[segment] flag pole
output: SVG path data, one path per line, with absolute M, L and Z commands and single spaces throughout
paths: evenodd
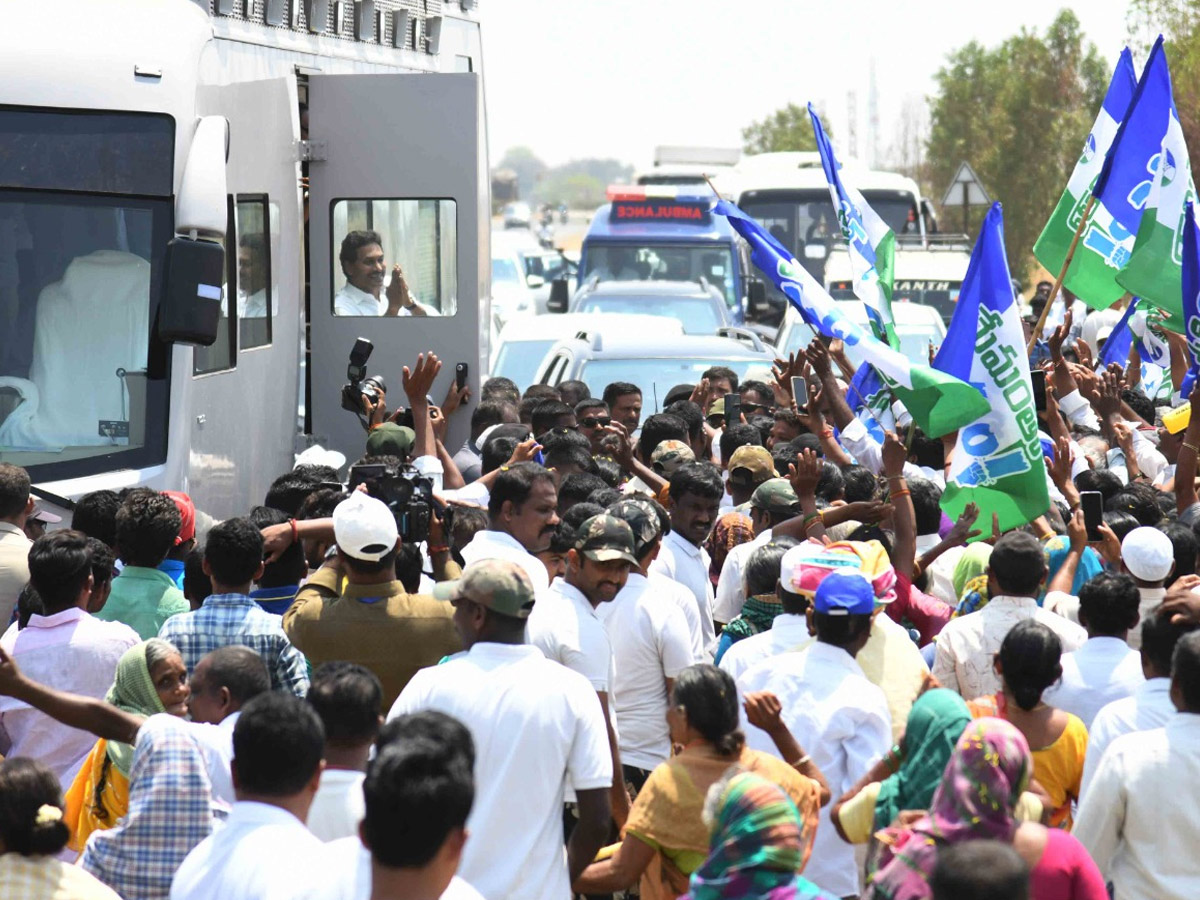
M 1031 334 L 1027 347 L 1027 354 L 1032 353 L 1035 345 L 1043 330 L 1051 307 L 1059 292 L 1066 274 L 1073 259 L 1079 240 L 1086 225 L 1096 199 L 1095 194 L 1091 194 L 1086 205 L 1052 289 L 1035 325 Z

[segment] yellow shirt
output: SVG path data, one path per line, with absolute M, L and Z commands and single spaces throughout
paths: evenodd
M 893 740 L 898 742 L 905 729 L 909 712 L 929 671 L 919 650 L 905 629 L 888 618 L 886 611 L 881 610 L 875 616 L 867 643 L 855 658 L 867 679 L 883 691 L 891 718 Z

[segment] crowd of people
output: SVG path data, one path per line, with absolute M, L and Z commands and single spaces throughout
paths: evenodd
M 973 504 L 952 522 L 940 506 L 955 436 L 931 440 L 900 412 L 898 433 L 869 431 L 846 394 L 853 370 L 838 342 L 817 341 L 755 380 L 716 364 L 695 384 L 678 385 L 652 415 L 636 385 L 613 382 L 596 398 L 582 382 L 524 387 L 493 377 L 478 392 L 453 387 L 440 409 L 426 399 L 441 362 L 425 354 L 403 373 L 404 415 L 383 396 L 364 397 L 365 463 L 428 480 L 436 503 L 423 540 L 372 480 L 347 491 L 347 471 L 306 460 L 280 476 L 247 515 L 212 523 L 181 491 L 96 491 L 77 500 L 71 521 L 44 526 L 24 469 L 0 463 L 0 622 L 0 809 L 0 896 L 10 900 L 260 900 L 499 900 L 610 896 L 902 900 L 1193 900 L 1200 895 L 1200 824 L 1186 793 L 1200 778 L 1200 611 L 1196 477 L 1200 416 L 1177 434 L 1160 425 L 1172 399 L 1151 399 L 1121 367 L 1094 371 L 1099 331 L 1077 333 L 1068 318 L 1046 341 L 1048 401 L 1040 422 L 1051 505 L 1037 520 L 1005 533 Z M 1103 523 L 1085 523 L 1080 492 L 1103 496 Z M 469 440 L 447 448 L 447 423 L 469 417 Z M 726 422 L 724 397 L 740 395 L 738 420 Z M 792 375 L 806 375 L 808 397 L 791 396 Z

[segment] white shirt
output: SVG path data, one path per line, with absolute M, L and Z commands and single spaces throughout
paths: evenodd
M 456 717 L 471 731 L 476 747 L 475 800 L 467 825 L 472 837 L 467 841 L 458 873 L 490 900 L 562 900 L 570 895 L 562 829 L 562 803 L 565 790 L 609 790 L 613 779 L 612 760 L 604 718 L 596 692 L 584 677 L 546 659 L 535 646 L 477 643 L 461 656 L 418 672 L 397 699 L 387 718 L 430 708 Z
M 140 642 L 138 635 L 124 623 L 102 621 L 75 607 L 48 616 L 32 615 L 24 631 L 11 624 L 0 640 L 0 645 L 11 655 L 26 677 L 50 688 L 102 700 L 113 683 L 118 660 L 126 651 Z M 47 766 L 64 786 L 69 787 L 97 739 L 91 733 L 64 725 L 30 706 L 7 696 L 0 696 L 0 755 L 30 757 Z
M 315 876 L 313 885 L 300 895 L 300 900 L 370 900 L 372 880 L 371 855 L 357 836 L 332 841 L 324 845 L 320 853 L 319 873 Z M 483 896 L 462 878 L 455 875 L 438 900 L 484 900 Z
M 1081 784 L 1080 798 L 1085 796 L 1089 785 L 1099 767 L 1108 746 L 1118 737 L 1134 732 L 1140 732 L 1163 727 L 1176 711 L 1175 707 L 1169 696 L 1170 678 L 1158 677 L 1143 682 L 1130 697 L 1111 702 L 1099 711 L 1089 726 L 1088 744 Z
M 713 613 L 715 621 L 728 624 L 739 614 L 746 599 L 746 588 L 744 578 L 744 570 L 753 552 L 771 541 L 771 530 L 767 529 L 752 540 L 736 546 L 729 551 L 722 567 L 715 594 Z
M 494 530 L 481 530 L 474 535 L 472 539 L 461 551 L 466 566 L 484 559 L 501 559 L 510 561 L 522 567 L 530 578 L 536 594 L 539 595 L 549 587 L 549 577 L 545 565 L 538 559 L 527 551 L 523 545 L 508 533 Z
M 704 650 L 709 661 L 715 648 L 715 631 L 712 612 L 714 593 L 709 576 L 710 556 L 703 548 L 693 545 L 681 536 L 676 529 L 663 538 L 659 554 L 651 565 L 651 570 L 675 581 L 687 588 L 694 598 L 699 614 Z
M 1080 718 L 1090 731 L 1094 718 L 1103 706 L 1113 701 L 1131 696 L 1144 681 L 1139 653 L 1131 649 L 1123 639 L 1099 636 L 1090 638 L 1076 651 L 1063 654 L 1061 662 L 1064 673 L 1061 680 L 1046 691 L 1043 699 L 1050 705 L 1074 714 Z
M 387 310 L 388 304 L 385 293 L 381 291 L 380 297 L 376 298 L 373 294 L 363 291 L 348 282 L 334 296 L 334 314 L 340 316 L 383 316 Z M 396 314 L 401 318 L 413 315 L 410 310 L 401 306 Z
M 1139 624 L 1128 632 L 1126 642 L 1130 647 L 1136 650 L 1140 650 L 1141 644 L 1141 623 L 1150 618 L 1155 608 L 1163 602 L 1166 594 L 1166 588 L 1161 587 L 1138 587 L 1140 597 L 1139 606 Z
M 772 691 L 781 701 L 783 719 L 799 744 L 809 754 L 825 776 L 833 796 L 839 797 L 855 784 L 892 745 L 892 729 L 886 700 L 882 691 L 868 680 L 859 666 L 846 650 L 816 641 L 805 652 L 778 654 L 750 668 L 736 681 L 740 695 L 757 691 Z M 830 820 L 831 803 L 822 808 L 812 853 L 804 876 L 837 897 L 860 894 L 859 868 L 855 863 L 855 848 L 839 838 Z M 742 711 L 742 725 L 750 748 L 779 755 L 768 734 L 748 724 Z
M 235 804 L 224 826 L 205 839 L 188 854 L 177 871 L 171 885 L 170 900 L 255 900 L 294 897 L 308 884 L 321 844 L 293 814 L 279 807 L 262 803 L 240 801 Z
M 217 724 L 187 722 L 188 733 L 194 738 L 204 760 L 211 782 L 213 799 L 217 806 L 230 810 L 236 801 L 231 774 L 231 762 L 233 758 L 233 731 L 240 714 L 240 710 L 228 716 Z
M 882 445 L 867 430 L 862 421 L 856 418 L 841 430 L 839 438 L 845 449 L 854 457 L 855 461 L 877 475 L 882 472 Z M 905 478 L 924 478 L 933 482 L 944 489 L 945 485 L 944 474 L 927 467 L 922 467 L 906 462 L 902 471 Z
M 538 598 L 527 621 L 526 640 L 540 650 L 546 657 L 584 676 L 598 693 L 609 693 L 612 681 L 613 655 L 608 633 L 596 610 L 580 591 L 559 578 Z
M 932 673 L 942 686 L 955 691 L 968 701 L 999 692 L 1002 683 L 993 668 L 993 659 L 1008 631 L 1018 622 L 1031 618 L 1046 625 L 1061 638 L 1064 653 L 1078 649 L 1087 639 L 1086 630 L 1062 617 L 1039 608 L 1032 597 L 997 596 L 979 611 L 949 621 L 938 636 Z
M 682 613 L 690 635 L 693 659 L 695 663 L 711 661 L 711 654 L 707 653 L 699 609 L 690 590 L 667 576 L 655 571 L 652 566 L 647 576 L 651 589 L 655 594 L 667 597 Z
M 1073 832 L 1095 861 L 1102 875 L 1114 885 L 1114 895 L 1121 900 L 1193 900 L 1200 895 L 1200 855 L 1195 851 L 1200 839 L 1200 805 L 1195 804 L 1194 787 L 1200 783 L 1200 715 L 1178 712 L 1163 728 L 1121 736 L 1112 742 L 1087 793 L 1080 805 Z
M 630 572 L 626 584 L 612 602 L 600 604 L 597 611 L 608 633 L 613 651 L 614 675 L 609 698 L 610 707 L 615 713 L 622 762 L 648 771 L 669 757 L 670 745 L 666 716 L 668 701 L 665 679 L 672 679 L 694 662 L 691 636 L 682 612 L 665 596 L 654 590 L 650 581 L 638 572 Z
M 343 838 L 357 838 L 359 825 L 365 815 L 365 803 L 362 785 L 365 778 L 365 772 L 326 768 L 322 772 L 319 786 L 307 818 L 307 828 L 321 841 L 328 842 Z
M 784 613 L 776 616 L 769 630 L 742 639 L 732 644 L 722 656 L 719 667 L 727 672 L 736 680 L 748 669 L 768 658 L 799 649 L 811 640 L 805 615 Z

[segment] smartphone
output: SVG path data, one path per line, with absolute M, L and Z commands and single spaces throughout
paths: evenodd
M 740 394 L 734 392 L 730 392 L 724 396 L 725 419 L 727 428 L 740 423 L 741 407 Z
M 1036 369 L 1030 372 L 1035 405 L 1035 409 L 1039 412 L 1045 412 L 1047 404 L 1046 383 L 1046 372 L 1040 369 Z
M 1103 539 L 1099 529 L 1103 522 L 1103 496 L 1101 492 L 1095 491 L 1080 491 L 1081 505 L 1087 530 L 1087 537 L 1089 542 L 1099 541 Z
M 460 393 L 467 384 L 468 376 L 468 363 L 461 362 L 456 365 L 455 372 L 455 376 L 457 389 Z
M 801 376 L 791 376 L 791 387 L 794 399 L 798 409 L 806 409 L 808 398 L 806 379 Z

